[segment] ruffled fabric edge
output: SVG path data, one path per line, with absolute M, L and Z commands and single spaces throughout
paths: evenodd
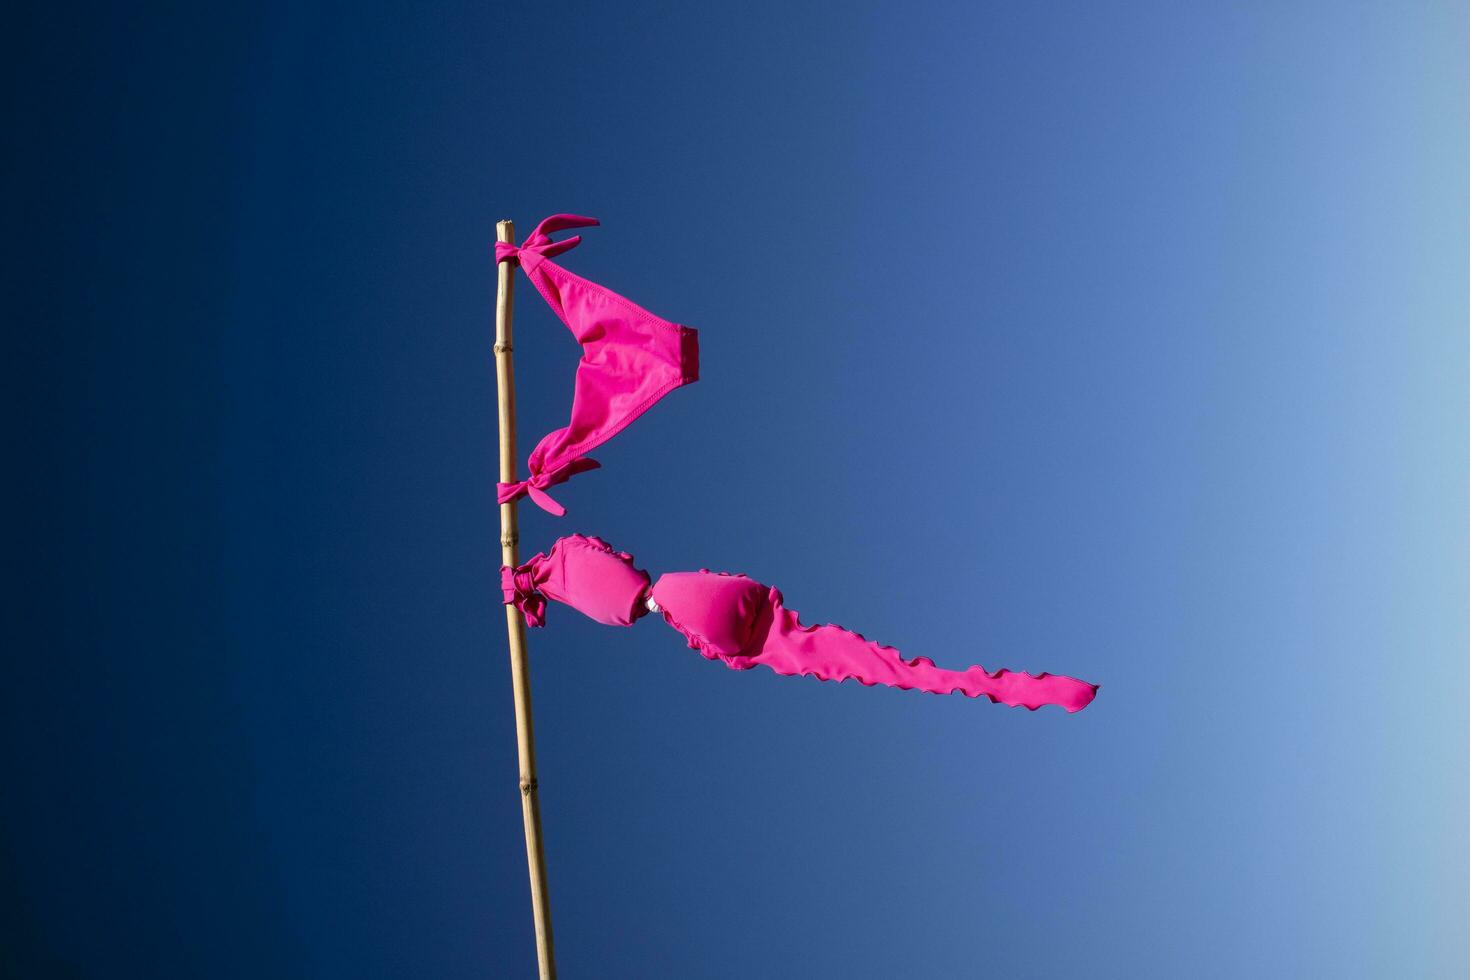
M 985 697 L 992 703 L 1035 710 L 1047 705 L 1057 705 L 1072 714 L 1082 710 L 1093 701 L 1101 685 L 1043 671 L 1037 674 L 1000 668 L 992 672 L 976 664 L 962 671 L 939 668 L 926 656 L 906 660 L 896 648 L 869 640 L 861 634 L 836 624 L 803 625 L 798 613 L 785 607 L 781 590 L 769 586 L 765 608 L 742 652 L 735 655 L 725 653 L 704 637 L 676 621 L 668 610 L 660 610 L 663 620 L 684 637 L 688 646 L 709 660 L 719 660 L 732 670 L 747 670 L 764 665 L 781 676 L 810 676 L 822 681 L 856 680 L 864 686 L 883 686 L 943 695 L 958 692 L 972 698 Z M 800 649 L 803 643 L 800 636 L 827 650 Z M 747 578 L 703 569 L 705 573 Z M 888 678 L 877 676 L 882 672 L 891 672 Z

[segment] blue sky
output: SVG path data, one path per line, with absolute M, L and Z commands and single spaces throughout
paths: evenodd
M 1097 702 L 1078 716 L 722 669 L 655 623 L 610 630 L 559 608 L 530 642 L 557 956 L 565 976 L 1454 977 L 1470 972 L 1470 768 L 1461 702 L 1470 678 L 1470 473 L 1463 422 L 1470 412 L 1470 143 L 1465 11 L 1449 4 L 1260 4 L 1211 9 L 1142 5 L 342 5 L 22 17 L 9 66 L 14 227 L 7 250 L 21 387 L 18 652 L 5 688 L 4 949 L 21 976 L 453 977 L 526 975 L 534 963 L 498 572 L 492 309 L 494 220 L 572 211 L 603 219 L 564 264 L 701 333 L 702 373 L 598 454 L 605 468 L 561 488 L 568 518 L 522 512 L 527 554 L 574 530 L 602 536 L 655 572 L 705 567 L 746 573 L 782 588 L 791 607 L 949 666 L 1051 670 L 1102 684 Z M 524 453 L 567 413 L 576 347 L 530 289 L 520 289 L 516 349 Z

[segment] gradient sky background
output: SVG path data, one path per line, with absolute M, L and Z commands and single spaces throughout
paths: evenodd
M 713 566 L 777 584 L 808 622 L 834 620 L 941 664 L 1052 670 L 1103 684 L 1096 704 L 1077 716 L 722 669 L 655 622 L 614 631 L 559 608 L 532 640 L 535 708 L 557 953 L 564 977 L 1465 977 L 1470 971 L 1470 739 L 1464 714 L 1470 646 L 1470 11 L 1455 4 L 663 5 L 234 5 L 207 12 L 29 11 L 7 29 L 7 360 L 15 370 L 12 566 L 4 702 L 3 967 L 27 977 L 454 978 L 530 975 L 534 961 L 497 562 L 491 245 L 494 220 L 575 211 L 603 219 L 565 264 L 701 332 L 703 375 L 598 454 L 605 467 L 562 488 L 568 519 L 523 511 L 524 554 L 574 530 L 601 535 L 656 572 Z M 517 327 L 523 451 L 565 419 L 576 346 L 530 289 L 520 289 Z

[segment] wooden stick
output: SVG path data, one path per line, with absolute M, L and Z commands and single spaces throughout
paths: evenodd
M 556 975 L 552 937 L 552 928 L 538 794 L 525 625 L 521 612 L 513 605 L 505 605 L 512 676 L 520 779 L 520 790 L 540 977 L 549 980 Z M 507 262 L 498 264 L 495 355 L 499 428 L 500 482 L 509 483 L 517 480 L 515 394 L 512 358 L 513 265 Z M 502 563 L 513 567 L 518 564 L 518 536 L 517 501 L 500 504 Z M 496 225 L 497 241 L 514 242 L 514 222 L 505 219 Z

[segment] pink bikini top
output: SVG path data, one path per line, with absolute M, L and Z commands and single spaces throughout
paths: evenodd
M 811 675 L 823 680 L 855 679 L 866 686 L 877 684 L 938 694 L 960 693 L 1033 710 L 1049 703 L 1075 713 L 1091 703 L 1098 686 L 1069 677 L 998 670 L 991 673 L 976 665 L 962 671 L 939 669 L 929 658 L 903 659 L 897 650 L 876 643 L 836 625 L 803 626 L 796 612 L 785 607 L 781 592 L 744 576 L 702 571 L 664 574 L 656 582 L 635 566 L 631 555 L 617 551 L 597 537 L 573 535 L 558 539 L 550 550 L 515 568 L 502 568 L 503 601 L 520 609 L 531 627 L 545 625 L 546 599 L 563 603 L 602 623 L 628 627 L 648 612 L 657 612 L 707 659 L 719 660 L 737 671 L 763 665 L 782 675 Z
M 554 242 L 549 233 L 599 225 L 595 218 L 561 214 L 545 218 L 522 244 L 495 243 L 496 262 L 517 262 L 584 350 L 577 369 L 569 425 L 545 435 L 529 456 L 527 480 L 496 486 L 500 504 L 527 495 L 544 510 L 561 517 L 566 511 L 544 491 L 600 464 L 584 455 L 612 438 L 671 390 L 698 379 L 698 350 L 696 330 L 661 319 L 610 290 L 575 275 L 550 260 L 580 244 L 581 235 Z

